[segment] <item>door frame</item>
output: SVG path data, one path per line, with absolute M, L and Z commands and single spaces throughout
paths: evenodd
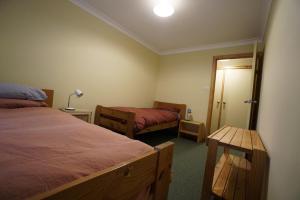
M 211 124 L 212 115 L 214 98 L 215 88 L 216 77 L 217 63 L 218 60 L 226 59 L 230 59 L 247 58 L 253 58 L 253 53 L 251 52 L 252 53 L 247 53 L 233 54 L 225 55 L 213 56 L 213 62 L 212 67 L 211 78 L 210 91 L 208 108 L 206 124 L 207 135 L 209 135 L 210 134 Z

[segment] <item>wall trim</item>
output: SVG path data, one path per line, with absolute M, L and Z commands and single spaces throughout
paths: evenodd
M 193 47 L 183 48 L 173 49 L 161 51 L 142 39 L 134 33 L 130 31 L 120 24 L 114 20 L 109 17 L 101 11 L 97 10 L 86 1 L 82 0 L 70 0 L 71 2 L 85 11 L 103 21 L 114 28 L 118 30 L 129 37 L 142 45 L 155 53 L 159 55 L 168 55 L 184 53 L 209 50 L 216 49 L 233 47 L 253 44 L 257 41 L 258 43 L 262 42 L 263 36 L 259 38 L 253 38 L 235 41 L 211 44 L 197 46 Z
M 160 55 L 169 55 L 183 53 L 193 52 L 198 51 L 202 51 L 216 49 L 226 48 L 240 46 L 248 45 L 253 44 L 256 42 L 258 42 L 259 43 L 263 41 L 259 38 L 252 38 L 243 40 L 227 42 L 221 43 L 217 43 L 213 44 L 203 45 L 198 46 L 189 48 L 184 48 L 169 50 L 164 51 L 160 52 Z

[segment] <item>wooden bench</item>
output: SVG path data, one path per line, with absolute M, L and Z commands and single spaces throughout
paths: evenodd
M 226 126 L 210 135 L 207 139 L 208 149 L 207 158 L 202 191 L 202 200 L 207 200 L 211 198 L 211 195 L 220 199 L 224 199 L 228 200 L 235 199 L 242 199 L 257 200 L 264 199 L 266 194 L 266 185 L 269 159 L 267 152 L 259 136 L 256 131 L 242 129 L 229 126 Z M 217 150 L 218 146 L 224 147 L 224 153 L 223 153 L 216 165 Z M 230 154 L 230 149 L 234 149 L 244 153 L 246 156 L 238 156 Z

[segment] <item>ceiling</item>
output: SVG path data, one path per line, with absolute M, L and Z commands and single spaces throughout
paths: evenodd
M 175 8 L 175 13 L 171 16 L 167 18 L 161 18 L 155 15 L 152 10 L 158 0 L 71 0 L 72 2 L 88 12 L 116 28 L 150 49 L 160 54 L 167 54 L 233 46 L 253 43 L 256 40 L 261 40 L 265 31 L 271 0 L 171 0 Z

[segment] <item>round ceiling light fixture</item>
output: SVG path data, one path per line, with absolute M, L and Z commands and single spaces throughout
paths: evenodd
M 174 11 L 175 11 L 173 7 L 169 2 L 165 1 L 161 1 L 160 3 L 156 5 L 153 9 L 153 11 L 157 16 L 162 17 L 168 17 L 172 15 L 173 15 Z

